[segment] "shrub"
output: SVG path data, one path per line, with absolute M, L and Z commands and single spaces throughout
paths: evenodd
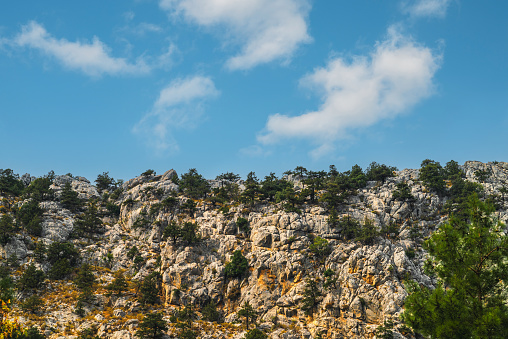
M 337 278 L 333 270 L 332 269 L 328 269 L 324 271 L 324 276 L 326 280 L 325 281 L 323 285 L 323 288 L 330 289 L 333 287 L 335 288 L 336 286 Z
M 376 237 L 378 237 L 380 233 L 379 232 L 375 226 L 372 220 L 366 218 L 364 221 L 364 225 L 361 228 L 359 233 L 355 239 L 359 241 L 366 245 L 372 245 Z
M 10 302 L 8 301 L 14 299 L 14 283 L 12 278 L 9 273 L 8 269 L 4 267 L 0 267 L 0 301 L 6 303 Z
M 379 326 L 376 330 L 375 333 L 377 338 L 382 339 L 393 339 L 394 337 L 393 330 L 392 332 L 393 326 L 393 321 L 390 320 L 388 321 L 385 320 L 383 325 Z
M 193 244 L 199 241 L 200 240 L 200 236 L 197 232 L 199 228 L 199 226 L 195 223 L 189 222 L 185 222 L 182 227 L 181 230 L 181 239 L 189 244 Z
M 178 239 L 181 235 L 181 230 L 182 232 L 181 226 L 176 223 L 175 221 L 171 221 L 164 229 L 163 233 L 163 237 L 164 239 L 171 238 L 174 245 L 176 243 Z
M 85 263 L 86 264 L 81 265 L 74 280 L 74 283 L 79 290 L 83 292 L 87 292 L 91 290 L 95 284 L 96 283 L 96 279 L 89 264 Z
M 139 253 L 138 247 L 134 246 L 126 253 L 127 257 L 131 260 L 133 260 L 135 256 L 137 256 Z
M 37 295 L 33 295 L 29 297 L 23 302 L 22 302 L 20 306 L 22 310 L 23 310 L 30 313 L 35 314 L 39 312 L 44 304 L 44 301 Z
M 147 177 L 151 176 L 156 175 L 156 173 L 153 169 L 149 169 L 147 170 L 141 174 L 142 176 Z
M 6 169 L 4 170 L 0 169 L 0 191 L 1 195 L 6 195 L 19 196 L 22 192 L 24 188 L 23 182 L 19 179 L 19 175 L 15 174 L 11 169 Z
M 98 330 L 96 326 L 95 325 L 90 328 L 87 328 L 81 331 L 79 336 L 78 339 L 100 339 L 100 338 L 97 334 Z
M 259 329 L 255 328 L 247 332 L 244 337 L 246 339 L 268 339 L 268 335 Z
M 103 234 L 104 230 L 102 221 L 99 216 L 99 212 L 97 202 L 93 201 L 88 202 L 87 210 L 83 214 L 79 215 L 75 223 L 75 231 L 81 236 L 90 238 L 94 238 L 96 234 Z
M 35 327 L 31 327 L 27 329 L 17 337 L 15 338 L 20 339 L 45 339 L 46 337 L 42 334 L 40 333 L 38 328 Z
M 106 208 L 108 212 L 108 216 L 109 215 L 113 217 L 119 217 L 121 212 L 121 210 L 120 206 L 115 204 L 111 202 L 107 202 L 106 204 Z

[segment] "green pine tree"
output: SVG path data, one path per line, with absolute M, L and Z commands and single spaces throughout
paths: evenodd
M 495 208 L 482 202 L 474 195 L 469 200 L 469 221 L 465 222 L 461 219 L 452 216 L 448 223 L 442 224 L 438 230 L 425 242 L 424 247 L 429 253 L 430 257 L 426 265 L 428 272 L 438 278 L 438 285 L 434 290 L 419 286 L 416 282 L 409 282 L 407 286 L 410 294 L 406 300 L 402 319 L 417 332 L 433 338 L 508 338 L 508 298 L 506 292 L 508 277 L 508 240 L 503 231 L 504 225 L 492 216 Z

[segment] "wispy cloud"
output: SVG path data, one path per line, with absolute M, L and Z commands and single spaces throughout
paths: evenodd
M 195 76 L 187 78 L 175 80 L 166 87 L 162 89 L 150 112 L 149 112 L 133 127 L 133 132 L 145 139 L 148 145 L 153 148 L 159 153 L 178 151 L 179 147 L 177 142 L 173 135 L 174 130 L 194 128 L 198 123 L 199 119 L 203 113 L 203 106 L 205 101 L 219 95 L 219 92 L 210 78 L 201 76 Z
M 77 70 L 82 72 L 90 76 L 100 76 L 106 74 L 114 75 L 119 74 L 141 74 L 150 72 L 150 68 L 141 58 L 135 63 L 129 63 L 125 58 L 117 58 L 110 56 L 108 47 L 104 44 L 95 36 L 91 42 L 72 42 L 65 39 L 57 39 L 47 32 L 43 26 L 33 20 L 27 25 L 23 26 L 21 31 L 11 42 L 12 44 L 23 47 L 27 47 L 38 50 L 47 55 L 54 58 L 68 69 Z
M 412 16 L 417 17 L 444 17 L 451 0 L 418 0 L 416 1 L 403 1 L 402 6 L 404 12 L 408 13 Z
M 300 138 L 310 139 L 320 147 L 311 152 L 312 156 L 319 157 L 333 149 L 334 141 L 345 138 L 350 130 L 370 126 L 383 119 L 392 118 L 405 112 L 418 102 L 432 94 L 433 90 L 432 79 L 440 63 L 440 55 L 434 53 L 428 48 L 417 44 L 411 39 L 400 34 L 395 28 L 391 27 L 385 41 L 377 43 L 372 53 L 368 56 L 358 56 L 349 61 L 339 58 L 331 59 L 326 67 L 318 69 L 301 79 L 301 84 L 317 90 L 322 96 L 322 104 L 318 110 L 291 117 L 286 115 L 278 114 L 270 116 L 264 130 L 257 138 L 263 144 L 273 144 L 285 139 Z
M 311 38 L 307 31 L 306 18 L 311 7 L 307 0 L 250 0 L 246 1 L 230 0 L 160 0 L 160 7 L 177 15 L 181 15 L 187 20 L 202 26 L 219 28 L 220 34 L 226 43 L 232 43 L 241 46 L 241 51 L 227 61 L 226 66 L 232 70 L 244 70 L 252 68 L 258 65 L 276 60 L 288 61 L 300 44 L 311 42 Z

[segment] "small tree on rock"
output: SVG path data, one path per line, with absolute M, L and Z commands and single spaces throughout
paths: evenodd
M 319 298 L 322 294 L 319 289 L 317 282 L 313 279 L 307 278 L 305 288 L 303 294 L 304 297 L 301 302 L 301 307 L 304 311 L 306 315 L 312 315 L 316 309 L 319 303 Z
M 36 268 L 34 264 L 30 264 L 24 271 L 17 282 L 17 286 L 20 291 L 25 291 L 27 290 L 32 291 L 38 289 L 42 287 L 44 283 L 45 275 L 43 271 Z
M 225 269 L 225 274 L 226 278 L 239 278 L 243 276 L 247 272 L 248 268 L 248 260 L 243 256 L 241 251 L 237 249 L 233 254 L 232 258 L 230 262 L 226 264 Z
M 78 192 L 74 191 L 71 186 L 72 185 L 68 182 L 67 182 L 62 189 L 60 197 L 60 201 L 63 207 L 73 212 L 79 211 L 83 205 L 82 201 L 78 197 Z
M 251 303 L 245 302 L 243 306 L 237 313 L 238 317 L 243 317 L 245 320 L 245 325 L 247 330 L 249 330 L 249 325 L 252 321 L 253 324 L 256 320 L 257 318 L 257 313 L 250 304 Z
M 128 290 L 128 283 L 122 271 L 118 271 L 115 273 L 115 277 L 114 279 L 111 283 L 106 286 L 106 289 L 110 292 L 108 293 L 114 294 L 118 297 L 122 295 L 122 293 Z

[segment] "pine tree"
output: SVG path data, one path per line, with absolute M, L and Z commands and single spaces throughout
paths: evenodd
M 164 332 L 168 330 L 167 322 L 163 318 L 162 312 L 157 313 L 150 313 L 146 315 L 141 321 L 138 328 L 137 333 L 136 331 L 136 336 L 142 339 L 158 339 L 163 338 Z
M 425 242 L 424 247 L 429 253 L 430 257 L 426 265 L 427 271 L 439 280 L 436 289 L 421 287 L 415 282 L 409 282 L 407 287 L 410 293 L 405 302 L 405 311 L 402 315 L 403 320 L 418 333 L 435 338 L 508 338 L 508 311 L 506 291 L 508 276 L 508 240 L 503 231 L 504 225 L 492 217 L 493 207 L 480 201 L 475 194 L 469 201 L 469 221 L 465 223 L 462 219 L 452 216 L 448 223 L 442 224 L 438 230 Z
M 106 286 L 106 289 L 111 292 L 109 293 L 114 293 L 117 297 L 121 296 L 122 293 L 128 290 L 128 283 L 122 271 L 118 271 L 115 273 L 115 277 L 114 279 L 110 284 Z
M 240 317 L 244 317 L 246 329 L 249 330 L 249 323 L 251 322 L 255 322 L 257 318 L 257 313 L 250 304 L 251 303 L 245 302 L 243 306 L 236 314 Z
M 92 238 L 97 234 L 104 232 L 102 221 L 99 217 L 99 212 L 98 207 L 96 201 L 90 201 L 85 212 L 79 216 L 75 223 L 76 232 L 81 236 Z
M 68 181 L 62 189 L 60 199 L 60 201 L 63 207 L 71 211 L 76 212 L 80 210 L 82 206 L 82 202 L 78 197 L 78 192 L 77 192 L 72 189 L 71 185 Z
M 14 224 L 13 219 L 10 215 L 6 214 L 4 214 L 0 219 L 0 244 L 5 245 L 10 241 L 16 230 L 16 228 Z
M 145 277 L 142 282 L 140 288 L 140 296 L 139 300 L 143 305 L 150 304 L 155 304 L 159 302 L 159 297 L 158 280 L 157 273 L 154 272 Z
M 38 289 L 42 287 L 44 283 L 45 275 L 43 271 L 36 268 L 34 264 L 29 264 L 20 277 L 17 283 L 18 289 L 22 291 Z
M 248 261 L 242 254 L 240 250 L 238 250 L 234 252 L 232 257 L 231 262 L 227 263 L 225 267 L 225 275 L 227 279 L 229 277 L 234 278 L 238 278 L 244 275 L 245 273 L 248 269 Z
M 301 308 L 305 313 L 307 315 L 312 315 L 316 309 L 319 303 L 319 298 L 322 294 L 319 289 L 316 280 L 309 278 L 306 281 L 305 288 L 303 294 L 304 297 L 301 302 L 302 303 Z

